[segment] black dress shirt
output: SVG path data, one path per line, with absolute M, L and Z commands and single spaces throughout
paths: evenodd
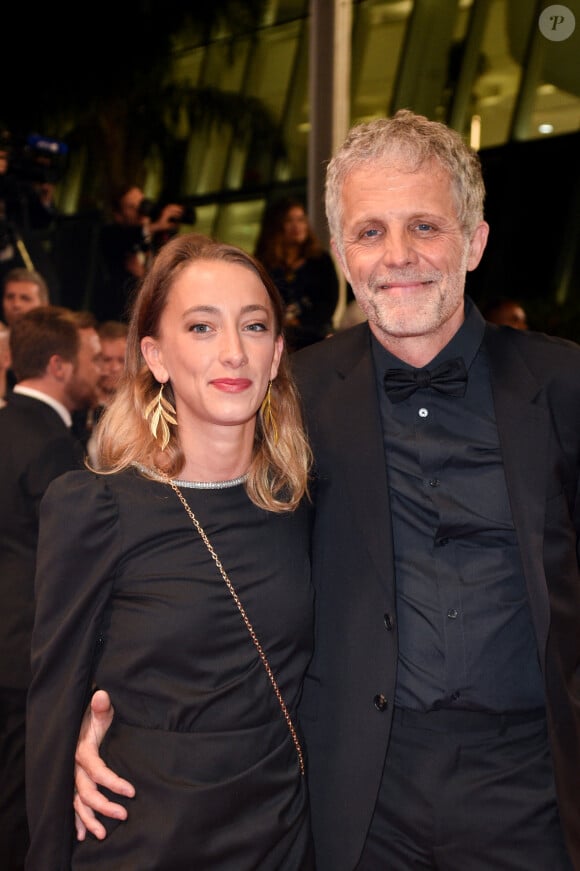
M 391 403 L 383 387 L 383 373 L 390 367 L 410 368 L 389 353 L 373 338 L 373 353 L 382 418 L 393 527 L 399 635 L 399 653 L 396 706 L 425 711 L 442 707 L 500 712 L 541 707 L 544 703 L 544 692 L 518 546 L 507 491 L 486 355 L 480 346 L 486 325 L 478 309 L 466 298 L 466 320 L 455 336 L 430 365 L 435 366 L 453 357 L 462 357 L 469 372 L 465 397 L 449 396 L 427 386 L 397 404 Z

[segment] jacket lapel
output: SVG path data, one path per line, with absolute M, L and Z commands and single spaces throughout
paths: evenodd
M 353 353 L 342 355 L 333 389 L 337 391 L 337 402 L 333 402 L 331 407 L 339 408 L 339 416 L 336 423 L 338 457 L 344 472 L 344 482 L 353 510 L 352 522 L 355 533 L 366 545 L 380 577 L 388 573 L 392 578 L 393 555 L 391 521 L 382 428 L 377 400 L 375 375 L 370 346 L 368 326 L 357 328 L 362 339 L 353 348 Z
M 486 329 L 484 343 L 489 355 L 492 386 L 497 425 L 513 519 L 519 543 L 523 569 L 528 590 L 535 629 L 542 662 L 549 624 L 549 605 L 543 561 L 543 538 L 545 507 L 547 463 L 549 440 L 549 416 L 543 395 L 543 387 L 535 378 L 512 342 L 506 342 L 501 332 Z

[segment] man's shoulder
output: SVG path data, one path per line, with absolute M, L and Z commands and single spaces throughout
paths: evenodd
M 369 336 L 368 325 L 364 323 L 345 330 L 339 331 L 322 340 L 296 352 L 291 355 L 291 362 L 293 371 L 298 379 L 314 377 L 322 372 L 326 373 L 331 369 L 347 367 L 363 353 L 369 349 Z
M 42 400 L 14 393 L 9 399 L 5 407 L 0 410 L 0 446 L 4 456 L 11 456 L 16 463 L 27 462 L 36 457 L 64 454 L 74 456 L 76 451 L 76 440 L 56 410 Z
M 58 428 L 67 428 L 57 411 L 47 402 L 35 396 L 13 392 L 8 395 L 6 404 L 0 411 L 4 416 L 1 420 L 18 422 L 25 426 L 32 425 L 33 420 L 35 426 L 41 421 L 45 422 L 47 426 L 53 425 Z
M 515 330 L 505 327 L 486 330 L 485 346 L 492 366 L 492 378 L 514 394 L 533 396 L 542 391 L 546 401 L 553 409 L 556 417 L 574 415 L 580 406 L 580 345 L 568 339 L 539 332 Z
M 527 330 L 523 331 L 509 328 L 488 326 L 485 341 L 488 348 L 499 353 L 509 350 L 517 353 L 531 362 L 539 362 L 543 367 L 550 364 L 557 367 L 560 363 L 565 366 L 574 365 L 580 365 L 580 344 L 572 340 L 538 331 Z

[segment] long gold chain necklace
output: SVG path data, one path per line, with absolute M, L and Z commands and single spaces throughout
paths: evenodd
M 167 477 L 167 482 L 176 494 L 200 536 L 223 579 L 239 611 L 246 627 L 255 646 L 273 688 L 297 751 L 299 766 L 301 775 L 305 775 L 305 767 L 303 753 L 297 733 L 266 655 L 236 591 L 209 539 L 194 513 L 175 482 Z

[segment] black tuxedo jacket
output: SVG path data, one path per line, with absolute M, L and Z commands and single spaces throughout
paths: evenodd
M 78 440 L 73 437 L 57 412 L 43 401 L 11 392 L 7 405 L 0 410 L 0 616 L 0 689 L 26 689 L 30 679 L 30 645 L 33 617 L 33 593 L 38 527 L 38 512 L 40 501 L 49 483 L 57 476 L 70 469 L 79 467 L 82 462 L 82 451 Z
M 304 402 L 306 421 L 316 461 L 312 551 L 316 606 L 315 652 L 305 683 L 300 715 L 306 746 L 318 871 L 351 871 L 356 866 L 373 813 L 390 732 L 397 663 L 397 634 L 392 536 L 387 475 L 368 324 L 364 323 L 293 355 L 293 365 Z M 561 817 L 575 868 L 580 869 L 580 580 L 578 546 L 580 521 L 579 478 L 580 454 L 580 345 L 544 335 L 487 326 L 484 339 L 491 363 L 493 396 L 509 495 L 520 548 L 546 692 L 549 727 Z

